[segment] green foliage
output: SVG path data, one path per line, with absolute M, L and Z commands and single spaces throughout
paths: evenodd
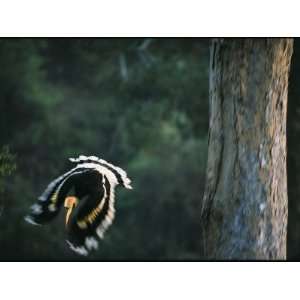
M 0 151 L 0 176 L 3 177 L 7 175 L 10 175 L 16 170 L 15 157 L 10 151 L 8 146 L 3 146 L 1 150 Z
M 7 176 L 12 175 L 15 170 L 16 170 L 15 155 L 13 155 L 10 151 L 8 146 L 3 146 L 0 150 L 0 195 L 3 193 L 4 189 L 4 180 L 5 180 Z

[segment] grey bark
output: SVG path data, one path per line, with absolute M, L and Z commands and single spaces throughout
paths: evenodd
M 293 45 L 293 39 L 217 39 L 212 42 L 211 49 L 210 76 L 210 113 L 208 157 L 206 187 L 203 203 L 202 216 L 204 231 L 204 240 L 205 254 L 209 259 L 236 260 L 263 259 L 286 259 L 286 253 L 287 217 L 288 213 L 287 206 L 286 142 L 286 121 L 288 86 L 288 77 Z

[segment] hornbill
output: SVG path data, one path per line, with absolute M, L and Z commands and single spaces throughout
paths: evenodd
M 115 213 L 114 202 L 115 198 L 114 191 L 116 186 L 120 185 L 128 189 L 132 189 L 131 185 L 131 181 L 124 170 L 106 161 L 95 156 L 85 156 L 81 155 L 77 158 L 70 158 L 71 162 L 76 163 L 76 166 L 51 182 L 35 204 L 31 206 L 31 211 L 25 218 L 26 221 L 35 225 L 41 225 L 51 220 L 58 215 L 59 211 L 63 204 L 66 209 L 66 214 L 65 223 L 68 237 L 67 242 L 71 249 L 81 255 L 88 255 L 89 251 L 98 248 L 98 243 L 96 236 L 102 239 L 105 232 L 112 223 Z

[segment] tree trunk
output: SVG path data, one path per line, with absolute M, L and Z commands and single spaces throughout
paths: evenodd
M 204 223 L 204 235 L 205 255 L 209 258 L 226 260 L 273 259 L 286 259 L 287 212 L 286 140 L 286 122 L 288 83 L 288 79 L 293 43 L 293 39 L 219 39 L 212 42 L 211 49 L 210 76 L 210 114 L 208 158 L 206 188 L 203 202 L 202 219 Z

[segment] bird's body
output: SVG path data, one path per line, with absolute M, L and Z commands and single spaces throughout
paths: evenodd
M 126 188 L 131 189 L 130 180 L 124 170 L 94 156 L 79 156 L 79 158 L 69 159 L 78 165 L 64 174 L 51 182 L 35 204 L 31 208 L 31 213 L 24 218 L 28 222 L 36 225 L 40 225 L 53 219 L 58 213 L 63 204 L 67 209 L 66 220 L 66 225 L 68 236 L 67 242 L 71 249 L 82 255 L 87 255 L 89 251 L 98 247 L 97 236 L 103 238 L 104 233 L 112 223 L 115 213 L 114 203 L 115 197 L 114 193 L 115 187 L 119 184 Z

